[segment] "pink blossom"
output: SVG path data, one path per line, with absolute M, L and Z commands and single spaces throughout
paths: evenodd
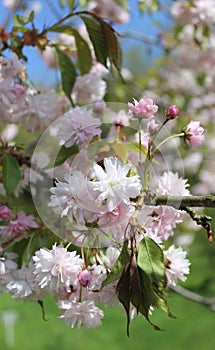
M 33 215 L 29 215 L 27 216 L 23 211 L 19 211 L 17 215 L 17 219 L 15 220 L 11 220 L 7 226 L 1 226 L 0 229 L 1 230 L 0 233 L 4 239 L 11 239 L 17 236 L 18 234 L 23 233 L 31 228 L 37 228 L 39 227 L 37 223 L 36 224 L 35 219 Z
M 46 287 L 52 292 L 61 288 L 66 287 L 67 290 L 70 290 L 70 286 L 76 286 L 78 283 L 78 274 L 82 271 L 83 265 L 83 260 L 77 255 L 75 250 L 71 252 L 62 246 L 57 246 L 55 243 L 50 251 L 48 248 L 42 248 L 36 252 L 33 258 L 35 265 L 35 271 L 34 269 L 35 278 L 39 285 L 42 289 Z
M 101 121 L 97 118 L 93 117 L 93 113 L 92 110 L 88 110 L 85 107 L 81 108 L 77 107 L 70 110 L 66 113 L 64 115 L 59 121 L 59 130 L 58 135 L 60 139 L 64 142 L 65 147 L 69 147 L 76 144 L 80 147 L 85 147 L 92 139 L 95 135 L 100 135 L 101 131 L 98 127 L 101 125 Z
M 159 125 L 155 122 L 155 119 L 151 119 L 147 124 L 147 129 L 150 135 L 153 135 L 157 133 Z
M 12 217 L 12 211 L 5 205 L 1 205 L 0 208 L 0 220 L 10 220 Z
M 4 57 L 0 57 L 0 77 L 1 75 L 4 79 L 11 78 L 15 77 L 18 73 L 25 72 L 25 68 L 18 59 L 19 58 L 15 55 L 13 55 L 13 59 L 11 59 Z
M 83 105 L 95 102 L 95 101 L 103 99 L 104 96 L 106 91 L 106 82 L 103 80 L 98 76 L 94 74 L 84 74 L 86 75 L 76 77 L 76 81 L 72 92 L 72 98 L 76 104 L 79 104 Z
M 111 115 L 110 118 L 111 122 L 117 126 L 123 127 L 125 126 L 129 126 L 129 119 L 127 114 L 124 110 L 120 110 L 120 111 Z
M 193 148 L 196 148 L 202 145 L 203 141 L 205 140 L 204 129 L 204 128 L 200 126 L 200 122 L 196 121 L 191 121 L 187 126 L 185 130 L 184 131 L 185 134 L 184 139 L 185 143 Z
M 150 118 L 158 111 L 158 106 L 153 103 L 153 100 L 145 97 L 143 97 L 139 102 L 135 99 L 133 99 L 133 103 L 128 103 L 129 109 L 131 113 L 135 116 L 141 116 L 141 117 L 149 119 Z
M 169 172 L 164 172 L 162 176 L 158 178 L 157 187 L 157 193 L 161 195 L 180 196 L 186 196 L 190 195 L 190 191 L 188 190 L 189 184 L 187 183 L 187 179 L 182 179 L 184 178 L 179 177 L 178 173 L 174 173 L 171 171 L 167 171 Z
M 91 0 L 89 4 L 89 10 L 100 17 L 103 17 L 108 19 L 113 22 L 120 24 L 122 24 L 128 22 L 129 18 L 129 14 L 120 6 L 113 0 Z
M 176 226 L 176 224 L 182 222 L 182 215 L 180 211 L 173 208 L 174 207 L 166 206 L 157 206 L 154 211 L 153 214 L 153 221 L 151 226 L 150 224 L 150 226 L 155 233 L 164 240 L 167 240 L 169 237 L 174 235 L 174 231 L 173 230 Z

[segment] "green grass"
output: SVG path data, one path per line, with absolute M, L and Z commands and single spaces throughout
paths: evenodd
M 207 309 L 203 306 L 187 300 L 173 293 L 170 296 L 170 305 L 173 312 L 178 318 L 174 320 L 169 318 L 164 314 L 159 312 L 154 315 L 153 321 L 160 325 L 165 330 L 160 332 L 153 330 L 141 316 L 132 321 L 129 339 L 125 333 L 126 323 L 125 317 L 122 315 L 121 308 L 106 309 L 103 326 L 96 329 L 87 330 L 81 329 L 68 329 L 61 320 L 57 318 L 57 310 L 49 299 L 46 304 L 46 311 L 49 321 L 43 321 L 41 317 L 41 310 L 39 306 L 29 303 L 17 302 L 11 299 L 10 295 L 1 295 L 0 298 L 1 305 L 0 312 L 7 310 L 16 310 L 19 316 L 19 320 L 15 325 L 15 350 L 59 350 L 59 348 L 66 350 L 75 348 L 77 350 L 96 350 L 100 349 L 105 350 L 133 349 L 137 350 L 141 349 L 150 350 L 154 349 L 177 350 L 185 349 L 194 350 L 212 350 L 215 346 L 215 333 L 214 329 L 215 321 L 215 313 Z M 0 350 L 6 350 L 3 324 L 1 324 L 0 333 Z

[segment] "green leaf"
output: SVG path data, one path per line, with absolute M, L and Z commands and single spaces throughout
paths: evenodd
M 111 146 L 115 153 L 118 158 L 122 160 L 122 162 L 126 162 L 127 158 L 127 153 L 128 151 L 126 143 L 114 142 L 113 142 Z
M 103 157 L 99 159 L 103 159 L 106 156 L 110 156 L 110 145 L 107 140 L 100 140 L 98 141 L 97 141 L 90 143 L 87 150 L 88 156 L 90 160 L 95 160 L 95 157 L 99 155 L 97 154 L 102 154 Z
M 48 321 L 48 320 L 45 315 L 45 313 L 44 302 L 40 300 L 37 301 L 38 304 L 41 308 L 42 314 L 42 318 L 44 321 Z
M 147 273 L 150 278 L 151 282 L 156 284 L 158 287 L 160 284 L 164 284 L 165 278 L 165 269 L 163 252 L 161 248 L 155 243 L 155 241 L 150 238 L 146 237 L 144 237 L 141 241 L 139 245 L 138 250 L 137 263 L 140 268 Z
M 79 33 L 76 29 L 69 26 L 55 26 L 51 28 L 51 32 L 65 33 L 74 37 L 75 38 L 77 50 L 78 60 L 79 67 L 82 74 L 85 74 L 89 72 L 92 66 L 92 57 L 90 49 L 87 42 L 86 41 Z
M 115 264 L 108 275 L 105 281 L 103 282 L 102 287 L 103 287 L 115 281 L 120 278 L 121 275 L 123 270 L 128 263 L 130 259 L 128 251 L 128 243 L 129 242 L 125 241 L 123 247 L 119 256 Z
M 22 16 L 20 15 L 16 15 L 14 18 L 14 25 L 17 29 L 18 28 L 22 27 L 31 22 L 34 20 L 34 11 L 31 11 L 30 15 L 29 13 L 29 17 Z
M 159 303 L 160 299 L 156 294 L 153 289 L 148 276 L 145 272 L 138 267 L 137 268 L 136 272 L 139 285 L 139 289 L 138 293 L 134 294 L 134 288 L 132 288 L 131 299 L 132 304 L 137 308 L 138 312 L 140 312 L 146 319 L 155 330 L 161 330 L 159 326 L 156 325 L 150 321 L 149 316 L 150 306 L 152 306 L 156 308 L 160 308 L 160 304 Z
M 13 50 L 19 48 L 21 44 L 21 40 L 20 36 L 16 35 L 17 34 L 12 34 L 10 38 L 10 48 Z
M 120 71 L 122 66 L 122 52 L 121 47 L 118 40 L 117 35 L 113 28 L 107 23 L 103 21 L 101 21 L 101 23 L 104 33 L 107 47 L 107 51 L 108 57 L 110 60 L 111 64 L 115 66 L 116 67 L 118 71 Z
M 150 14 L 151 13 L 154 11 L 155 11 L 159 10 L 160 6 L 160 4 L 158 0 L 153 0 L 147 1 L 143 0 L 139 0 L 138 3 L 138 7 L 141 12 L 143 12 L 147 10 L 148 10 Z
M 107 62 L 108 52 L 105 34 L 104 33 L 103 27 L 101 24 L 102 22 L 97 20 L 96 18 L 82 15 L 83 16 L 80 16 L 86 26 L 87 31 L 89 35 L 91 41 L 93 45 L 97 61 L 107 67 Z
M 128 263 L 124 268 L 121 276 L 116 288 L 116 293 L 119 300 L 122 304 L 123 305 L 126 312 L 127 320 L 127 335 L 129 336 L 130 316 L 130 271 L 130 263 Z
M 139 143 L 135 142 L 126 142 L 127 148 L 130 151 L 137 153 L 139 153 Z M 147 148 L 143 145 L 141 145 L 141 155 L 142 153 L 145 157 L 147 154 Z
M 7 195 L 10 195 L 16 188 L 21 179 L 21 175 L 19 165 L 17 160 L 15 157 L 6 155 L 3 160 L 3 169 L 2 178 L 4 187 Z
M 67 148 L 64 146 L 62 146 L 56 158 L 54 163 L 54 167 L 56 167 L 64 163 L 67 159 L 73 155 L 78 153 L 78 145 L 74 144 L 76 145 L 70 146 L 72 147 Z
M 85 74 L 89 72 L 92 66 L 92 57 L 90 49 L 87 43 L 82 37 L 77 30 L 73 30 L 76 43 L 78 58 L 79 67 L 82 74 Z
M 143 280 L 141 272 L 137 265 L 137 261 L 134 255 L 131 260 L 130 267 L 130 280 L 131 300 L 132 304 L 136 307 L 138 314 L 139 312 L 148 320 L 149 311 L 152 304 L 151 302 L 150 293 L 147 293 L 146 285 Z M 150 283 L 149 286 L 150 288 Z
M 73 104 L 72 98 L 71 97 L 71 93 L 76 79 L 77 73 L 74 65 L 70 58 L 69 58 L 67 54 L 66 54 L 61 50 L 57 47 L 56 46 L 56 51 L 58 56 L 59 62 L 59 66 L 61 74 L 62 88 L 65 94 L 71 102 Z

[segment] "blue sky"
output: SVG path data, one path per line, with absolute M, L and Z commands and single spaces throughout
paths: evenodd
M 136 0 L 129 0 L 131 16 L 128 23 L 121 25 L 115 25 L 114 27 L 119 33 L 129 32 L 137 34 L 143 34 L 152 37 L 156 37 L 160 30 L 159 26 L 155 26 L 154 23 L 160 23 L 165 26 L 169 24 L 168 17 L 164 14 L 159 14 L 157 13 L 153 15 L 141 14 L 138 10 Z M 56 73 L 51 69 L 47 68 L 46 64 L 42 60 L 38 51 L 34 48 L 28 48 L 25 52 L 29 59 L 27 66 L 28 73 L 32 80 L 38 84 L 46 86 L 52 85 L 55 81 L 56 77 Z M 68 14 L 68 9 L 63 9 L 58 6 L 58 1 L 46 0 L 41 0 L 41 10 L 35 18 L 35 24 L 40 30 L 45 26 L 49 26 L 56 22 L 60 15 L 64 16 L 64 15 Z M 162 54 L 160 48 L 153 45 L 145 45 L 141 42 L 130 38 L 120 40 L 124 51 L 134 49 L 138 49 L 144 55 L 147 48 L 151 48 L 151 54 L 150 59 Z M 4 1 L 0 1 L 0 24 L 3 24 L 8 14 L 8 9 L 3 6 Z M 11 20 L 8 28 L 10 28 L 13 22 Z M 129 66 L 129 61 L 124 63 Z M 34 1 L 29 1 L 30 5 Z

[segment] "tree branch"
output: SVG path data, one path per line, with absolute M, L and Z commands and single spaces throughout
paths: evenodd
M 144 204 L 153 206 L 162 205 L 166 205 L 171 206 L 177 209 L 184 209 L 184 207 L 202 207 L 215 208 L 215 195 L 197 196 L 170 196 L 156 195 L 151 192 L 147 191 L 143 191 L 144 200 Z
M 206 298 L 200 295 L 195 293 L 188 290 L 183 287 L 179 286 L 174 286 L 176 287 L 171 287 L 172 290 L 181 295 L 195 302 L 200 303 L 206 306 L 212 310 L 213 311 L 215 311 L 215 298 Z

